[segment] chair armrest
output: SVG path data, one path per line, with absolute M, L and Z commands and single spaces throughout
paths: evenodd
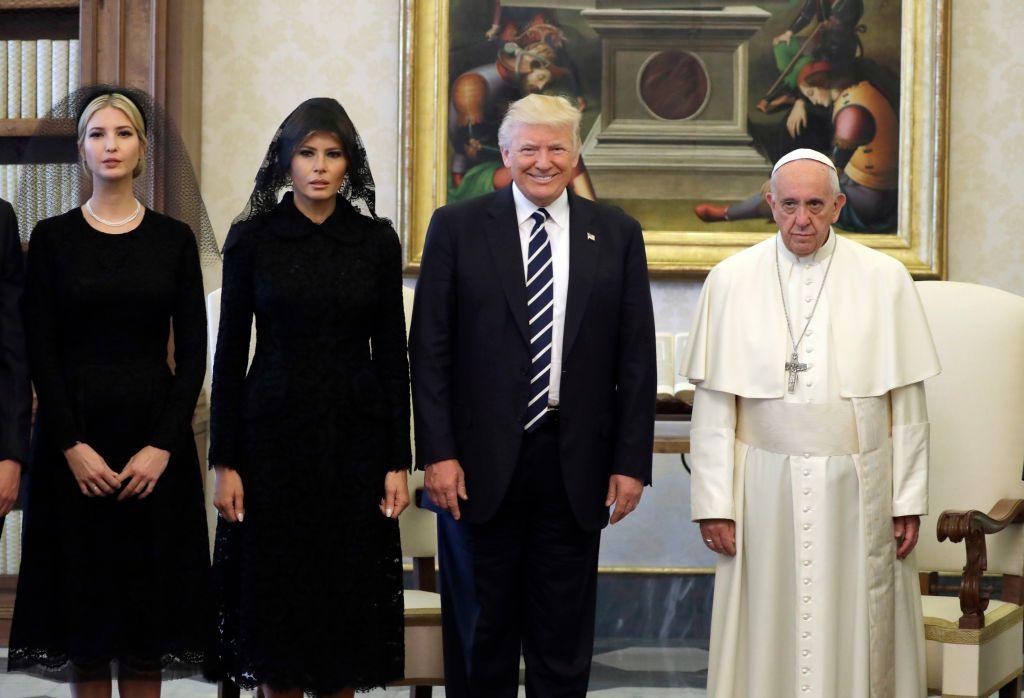
M 963 613 L 957 625 L 963 629 L 979 629 L 984 627 L 984 616 L 989 600 L 981 591 L 982 576 L 987 567 L 987 557 L 985 536 L 1001 531 L 1011 524 L 1024 523 L 1024 499 L 1000 499 L 987 514 L 977 510 L 961 511 L 946 510 L 939 516 L 937 524 L 937 538 L 941 543 L 947 539 L 954 543 L 966 542 L 966 563 L 963 569 L 959 599 Z

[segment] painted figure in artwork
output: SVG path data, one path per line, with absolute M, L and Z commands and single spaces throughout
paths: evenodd
M 497 128 L 509 104 L 525 95 L 552 91 L 572 95 L 581 111 L 585 106 L 575 68 L 564 49 L 567 37 L 548 12 L 503 9 L 497 1 L 491 27 L 485 34 L 486 41 L 495 41 L 499 46 L 494 60 L 466 71 L 455 78 L 450 89 L 449 112 L 449 138 L 453 154 L 450 167 L 451 179 L 448 195 L 449 202 L 459 201 L 493 191 L 512 182 L 509 170 L 502 164 L 497 141 Z M 582 163 L 577 168 L 573 183 L 574 191 L 593 199 L 592 188 Z
M 840 172 L 840 184 L 848 201 L 836 226 L 850 232 L 889 233 L 896 232 L 898 195 L 898 149 L 899 131 L 898 78 L 891 69 L 865 56 L 858 35 L 868 30 L 859 22 L 864 12 L 864 0 L 806 0 L 787 29 L 772 39 L 772 50 L 780 76 L 758 103 L 757 110 L 766 113 L 789 107 L 789 112 L 777 134 L 759 145 L 773 162 L 777 154 L 795 147 L 813 147 L 828 152 Z M 771 217 L 765 197 L 767 181 L 760 191 L 743 200 L 729 204 L 699 203 L 693 210 L 702 221 L 710 223 Z M 793 36 L 808 27 L 811 33 L 802 37 Z

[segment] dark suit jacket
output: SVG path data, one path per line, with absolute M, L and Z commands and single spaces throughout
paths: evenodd
M 27 363 L 21 305 L 21 298 L 24 280 L 24 262 L 14 210 L 8 202 L 0 200 L 0 460 L 13 459 L 26 465 L 28 456 L 29 425 L 31 416 L 31 393 Z
M 430 223 L 416 290 L 410 338 L 410 350 L 418 467 L 456 457 L 465 471 L 469 500 L 459 505 L 466 521 L 484 523 L 497 511 L 517 464 L 529 397 L 530 365 L 527 307 L 521 247 L 511 186 L 491 194 L 436 210 Z M 651 477 L 656 381 L 653 313 L 644 244 L 639 223 L 619 210 L 570 194 L 570 269 L 564 329 L 560 399 L 561 472 L 577 522 L 585 529 L 598 530 L 608 523 L 608 511 L 604 504 L 610 474 L 632 475 L 649 485 Z

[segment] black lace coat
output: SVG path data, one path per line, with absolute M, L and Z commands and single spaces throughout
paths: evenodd
M 244 523 L 219 522 L 214 567 L 219 588 L 221 651 L 228 674 L 246 688 L 265 683 L 280 688 L 298 687 L 311 694 L 332 692 L 344 687 L 370 688 L 401 677 L 404 663 L 401 553 L 397 521 L 388 519 L 378 510 L 386 472 L 410 467 L 408 366 L 402 294 L 400 245 L 391 225 L 365 217 L 339 196 L 335 213 L 319 226 L 296 210 L 290 193 L 271 213 L 233 226 L 226 243 L 220 324 L 213 378 L 210 463 L 237 469 L 244 486 Z M 252 318 L 256 323 L 256 348 L 251 367 L 246 373 Z
M 87 225 L 79 208 L 38 223 L 31 237 L 26 281 L 25 310 L 31 375 L 38 395 L 38 412 L 32 447 L 21 564 L 9 654 L 10 670 L 60 671 L 63 679 L 70 660 L 105 675 L 110 659 L 119 659 L 121 676 L 130 668 L 193 672 L 204 658 L 213 628 L 208 541 L 202 483 L 191 421 L 206 370 L 206 321 L 202 279 L 195 237 L 186 225 L 148 209 L 138 228 L 122 235 L 103 234 Z M 114 471 L 121 471 L 133 455 L 148 444 L 169 451 L 171 460 L 148 498 L 86 497 L 81 493 L 61 451 L 78 441 L 91 445 Z M 168 339 L 173 322 L 175 369 L 173 375 L 167 363 Z

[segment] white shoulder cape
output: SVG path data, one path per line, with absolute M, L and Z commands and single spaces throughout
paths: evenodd
M 842 398 L 873 397 L 939 374 L 940 367 L 930 330 L 912 279 L 900 261 L 837 235 L 832 268 L 825 283 Z M 784 366 L 790 350 L 776 269 L 775 250 L 777 235 L 720 262 L 709 274 L 703 288 L 679 372 L 704 388 L 750 398 L 782 398 L 785 390 Z

